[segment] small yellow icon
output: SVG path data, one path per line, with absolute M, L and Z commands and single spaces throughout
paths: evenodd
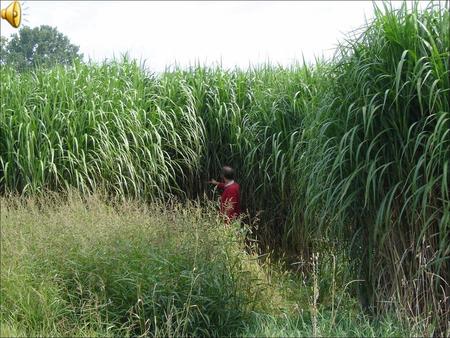
M 19 2 L 20 1 L 14 0 L 6 9 L 2 9 L 1 12 L 1 17 L 9 22 L 13 27 L 17 28 L 20 26 L 22 13 L 21 6 Z

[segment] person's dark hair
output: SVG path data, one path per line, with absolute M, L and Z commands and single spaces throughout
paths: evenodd
M 224 178 L 228 180 L 233 180 L 234 178 L 234 169 L 232 167 L 228 166 L 224 166 L 222 169 L 222 173 Z

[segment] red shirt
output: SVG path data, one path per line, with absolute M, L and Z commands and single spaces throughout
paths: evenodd
M 233 219 L 239 216 L 240 212 L 240 185 L 234 182 L 226 187 L 224 183 L 220 183 L 218 186 L 219 189 L 223 190 L 221 197 L 220 208 L 220 212 L 228 217 L 228 219 Z

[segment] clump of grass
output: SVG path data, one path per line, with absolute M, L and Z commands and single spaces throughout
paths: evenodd
M 237 227 L 225 228 L 215 214 L 206 212 L 195 205 L 181 207 L 177 204 L 165 205 L 147 205 L 131 202 L 117 204 L 114 208 L 100 201 L 97 197 L 79 198 L 73 196 L 63 203 L 53 198 L 1 200 L 2 246 L 2 284 L 1 288 L 3 333 L 31 335 L 89 335 L 90 331 L 98 334 L 153 335 L 227 335 L 240 330 L 244 322 L 248 321 L 252 312 L 276 312 L 283 304 L 283 298 L 268 280 L 267 275 L 254 257 L 249 256 L 244 249 L 242 233 Z
M 345 337 L 354 336 L 363 337 L 414 336 L 415 334 L 406 326 L 392 317 L 387 316 L 375 321 L 362 312 L 357 313 L 347 312 L 340 314 L 338 322 L 334 324 L 330 312 L 321 312 L 318 317 L 317 322 L 317 331 L 318 335 L 312 330 L 313 326 L 309 314 L 305 314 L 296 316 L 279 316 L 281 317 L 262 315 L 258 315 L 254 321 L 244 331 L 243 336 L 248 337 L 321 337 L 327 336 L 338 337 Z

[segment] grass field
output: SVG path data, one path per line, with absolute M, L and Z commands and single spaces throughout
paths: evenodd
M 1 316 L 1 336 L 74 336 L 149 335 L 172 336 L 198 335 L 291 336 L 306 335 L 373 336 L 412 335 L 424 332 L 422 327 L 400 322 L 395 314 L 375 321 L 365 315 L 357 301 L 350 296 L 342 283 L 349 283 L 319 259 L 315 261 L 313 274 L 303 278 L 288 272 L 278 263 L 269 263 L 271 258 L 260 259 L 244 242 L 246 229 L 237 224 L 224 228 L 215 211 L 193 204 L 188 206 L 171 203 L 167 205 L 132 202 L 105 203 L 97 196 L 72 196 L 48 195 L 44 198 L 20 198 L 2 199 L 1 228 L 2 261 Z M 334 278 L 334 291 L 324 283 L 325 277 Z
M 300 63 L 289 68 L 266 65 L 247 70 L 230 70 L 197 66 L 190 69 L 176 69 L 153 76 L 133 60 L 112 61 L 101 64 L 77 64 L 23 73 L 1 65 L 0 166 L 0 191 L 8 204 L 10 194 L 20 194 L 31 199 L 53 193 L 63 194 L 74 189 L 84 197 L 96 192 L 108 200 L 116 200 L 119 208 L 129 199 L 155 204 L 171 201 L 203 204 L 217 197 L 203 182 L 217 176 L 223 163 L 235 167 L 242 190 L 242 208 L 248 212 L 245 222 L 255 225 L 252 236 L 258 240 L 258 255 L 272 251 L 288 265 L 280 271 L 292 270 L 298 275 L 311 275 L 312 264 L 290 264 L 312 260 L 318 252 L 326 272 L 316 278 L 321 284 L 321 302 L 329 303 L 335 297 L 330 290 L 335 270 L 342 282 L 337 290 L 342 291 L 347 282 L 358 280 L 345 288 L 371 318 L 395 317 L 397 322 L 408 322 L 408 330 L 425 334 L 434 328 L 443 335 L 450 326 L 450 118 L 449 99 L 450 19 L 448 3 L 434 2 L 422 11 L 413 3 L 406 3 L 396 11 L 386 3 L 376 8 L 375 18 L 340 42 L 334 58 L 309 65 Z M 254 315 L 244 304 L 252 303 L 250 282 L 232 279 L 223 290 L 238 297 L 230 302 L 243 303 L 236 314 L 218 299 L 204 301 L 212 307 L 196 312 L 172 303 L 170 294 L 161 301 L 151 300 L 143 305 L 160 304 L 163 308 L 144 313 L 158 313 L 152 332 L 212 333 L 242 332 L 245 322 L 249 333 L 312 329 L 315 325 L 311 318 L 304 327 L 289 314 L 285 320 L 258 309 L 258 325 L 249 324 Z M 93 258 L 85 257 L 79 268 L 99 259 L 102 269 L 108 269 L 107 261 L 118 253 L 104 246 L 121 232 L 104 226 L 104 230 L 93 230 L 103 244 L 105 256 L 92 252 Z M 146 324 L 130 322 L 124 314 L 137 302 L 127 296 L 122 301 L 120 311 L 110 313 L 107 306 L 96 309 L 113 322 L 126 323 L 123 330 L 146 330 Z M 43 315 L 30 321 L 21 314 L 9 320 L 10 329 L 41 332 L 76 332 L 43 325 Z M 66 269 L 66 263 L 52 261 L 66 256 L 44 248 L 44 239 L 29 239 L 26 244 L 46 256 L 40 261 Z M 28 230 L 12 225 L 10 231 L 25 232 L 51 240 L 54 230 L 43 227 L 40 235 L 32 231 L 46 214 L 35 214 L 33 223 L 27 222 Z M 141 236 L 138 221 L 135 230 L 121 234 L 124 247 L 134 234 L 144 247 L 156 238 Z M 336 316 L 321 308 L 323 317 L 332 322 L 323 332 L 348 332 L 345 325 L 338 329 Z M 187 245 L 190 230 L 164 244 L 168 248 L 160 255 L 171 255 L 171 245 Z M 361 318 L 361 332 L 390 334 L 388 324 L 373 328 Z M 182 264 L 193 267 L 192 262 L 180 259 L 171 276 L 182 276 Z M 191 273 L 179 292 L 189 295 L 195 274 Z M 170 305 L 179 310 L 169 319 L 179 324 L 167 325 L 164 315 Z M 89 311 L 97 306 L 89 288 L 84 297 L 94 303 L 86 306 Z M 81 231 L 85 224 L 81 219 L 71 223 L 75 231 Z M 127 280 L 129 271 L 119 265 L 117 273 Z M 224 242 L 218 226 L 212 227 L 214 235 Z M 56 244 L 64 254 L 72 252 L 60 242 Z M 40 269 L 25 272 L 34 280 Z M 75 307 L 74 322 L 84 318 Z M 2 286 L 4 297 L 12 297 L 13 293 Z M 157 264 L 148 273 L 163 273 Z M 2 275 L 11 270 L 10 265 L 2 265 Z M 106 333 L 108 325 L 91 329 Z M 78 284 L 73 284 L 63 292 L 71 293 Z M 258 275 L 262 272 L 257 265 L 251 265 Z M 246 256 L 233 257 L 244 264 Z M 124 255 L 121 259 L 132 262 L 132 258 Z M 56 287 L 45 292 L 62 292 Z M 277 286 L 267 290 L 285 290 Z M 151 276 L 138 276 L 144 281 Z M 336 264 L 333 257 L 342 257 Z

